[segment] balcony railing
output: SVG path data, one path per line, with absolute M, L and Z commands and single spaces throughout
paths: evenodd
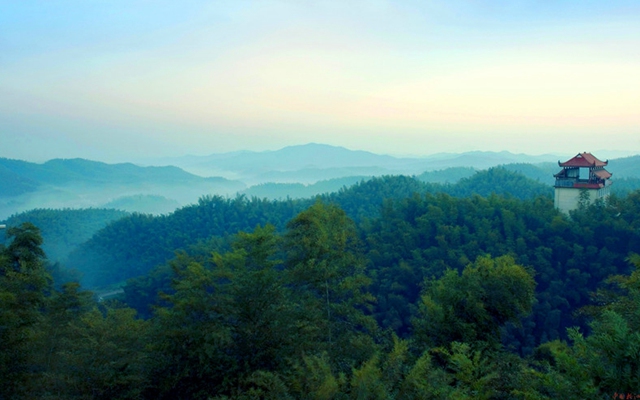
M 571 188 L 569 187 L 595 188 L 604 183 L 604 181 L 599 179 L 590 179 L 592 180 L 584 179 L 569 179 L 563 178 L 565 179 L 556 179 L 554 187 L 566 187 Z
M 576 182 L 576 180 L 574 179 L 556 179 L 555 186 L 556 187 L 573 187 Z

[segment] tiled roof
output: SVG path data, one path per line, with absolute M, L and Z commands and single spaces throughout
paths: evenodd
M 554 175 L 554 177 L 559 178 L 565 178 L 567 175 L 567 171 L 566 169 L 562 169 L 562 170 L 558 172 L 558 173 Z
M 593 171 L 593 173 L 599 178 L 603 179 L 607 179 L 611 177 L 613 175 L 607 171 L 603 169 L 600 170 Z
M 605 166 L 608 164 L 608 160 L 604 162 L 598 159 L 590 153 L 584 152 L 578 154 L 574 157 L 567 161 L 563 163 L 557 163 L 562 167 L 592 167 Z

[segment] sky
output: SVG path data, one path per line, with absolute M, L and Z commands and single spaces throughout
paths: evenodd
M 53 158 L 84 158 L 112 162 L 246 150 L 261 151 L 314 142 L 391 155 L 427 155 L 441 152 L 498 151 L 533 154 L 574 154 L 588 150 L 604 160 L 616 151 L 640 154 L 640 1 L 603 0 L 457 1 L 354 0 L 322 1 L 289 0 L 177 1 L 150 0 L 0 1 L 0 156 L 40 162 Z

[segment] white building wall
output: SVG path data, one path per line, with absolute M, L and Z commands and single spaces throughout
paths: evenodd
M 556 208 L 565 213 L 577 209 L 580 197 L 581 189 L 577 188 L 555 188 L 554 204 Z M 594 202 L 597 198 L 607 197 L 610 188 L 606 187 L 601 189 L 586 189 L 589 195 L 589 202 Z

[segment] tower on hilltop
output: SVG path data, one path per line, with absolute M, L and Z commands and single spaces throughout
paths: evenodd
M 590 153 L 582 152 L 564 163 L 558 162 L 562 170 L 553 176 L 556 178 L 555 185 L 555 196 L 554 203 L 556 208 L 566 213 L 577 208 L 581 201 L 588 201 L 589 204 L 598 199 L 605 198 L 610 194 L 610 189 L 611 181 L 608 179 L 613 175 L 603 168 L 608 165 L 608 161 L 601 161 Z

